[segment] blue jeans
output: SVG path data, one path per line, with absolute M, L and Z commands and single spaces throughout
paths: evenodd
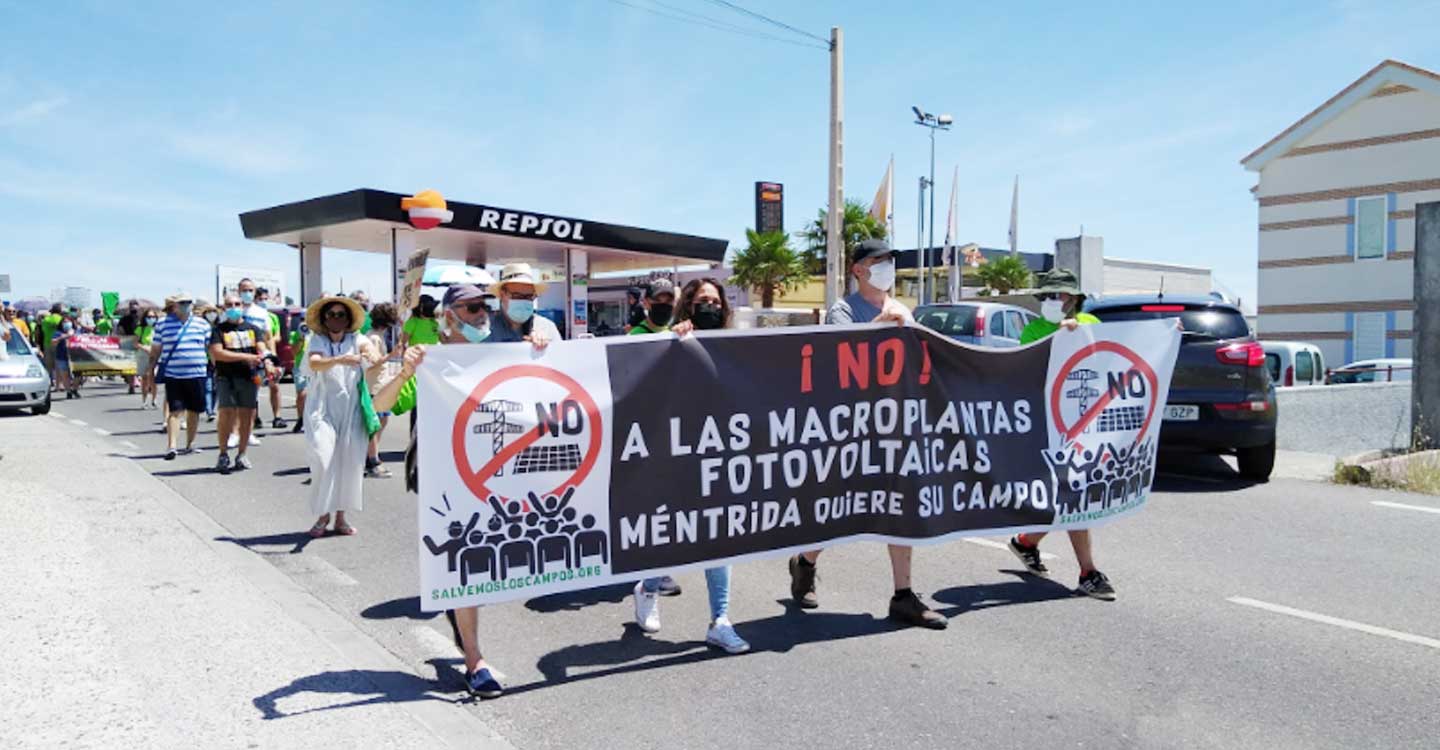
M 728 612 L 731 570 L 729 566 L 706 569 L 705 573 L 712 620 L 728 616 Z M 643 590 L 650 593 L 658 591 L 661 579 L 657 577 L 645 579 L 642 584 Z
M 206 415 L 214 414 L 216 405 L 214 381 L 213 375 L 205 378 L 204 383 L 204 389 L 206 404 Z

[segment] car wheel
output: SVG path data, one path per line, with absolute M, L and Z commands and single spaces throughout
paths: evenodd
M 42 404 L 31 407 L 31 410 L 34 415 L 40 416 L 48 414 L 51 409 L 51 402 L 48 397 L 45 402 Z
M 1267 482 L 1274 468 L 1276 449 L 1276 443 L 1272 442 L 1258 447 L 1242 448 L 1237 450 L 1238 465 L 1240 474 L 1244 477 L 1259 482 Z

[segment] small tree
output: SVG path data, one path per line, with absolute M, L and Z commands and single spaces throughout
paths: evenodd
M 978 278 L 990 288 L 1001 294 L 1008 294 L 1011 290 L 1027 288 L 1031 285 L 1031 272 L 1023 260 L 1017 256 L 1007 255 L 982 264 L 977 272 Z
M 842 220 L 842 239 L 846 259 L 852 256 L 853 248 L 865 239 L 886 239 L 886 225 L 869 214 L 869 208 L 859 201 L 847 200 Z M 827 233 L 826 228 L 827 210 L 822 208 L 819 212 L 817 219 L 799 233 L 806 244 L 804 258 L 812 274 L 826 274 L 826 247 Z
M 737 251 L 732 259 L 734 275 L 730 282 L 760 292 L 763 307 L 772 308 L 776 291 L 789 291 L 797 288 L 810 279 L 810 275 L 803 257 L 789 246 L 789 236 L 782 232 L 759 233 L 752 229 L 746 229 L 748 246 Z

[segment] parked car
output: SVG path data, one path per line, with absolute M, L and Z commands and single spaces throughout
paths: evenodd
M 1275 389 L 1265 364 L 1265 351 L 1255 339 L 1239 307 L 1207 296 L 1141 296 L 1111 297 L 1087 303 L 1086 310 L 1106 322 L 1179 318 L 1182 328 L 1182 340 L 1162 418 L 1160 447 L 1194 449 L 1210 452 L 1232 452 L 1237 456 L 1240 473 L 1251 480 L 1267 481 L 1275 462 L 1277 410 Z
M 13 331 L 9 341 L 0 345 L 6 347 L 8 358 L 0 361 L 0 411 L 11 411 L 28 408 L 36 415 L 44 415 L 50 411 L 50 376 L 41 358 L 19 333 Z
M 1326 373 L 1322 352 L 1315 345 L 1298 342 L 1274 341 L 1265 341 L 1261 343 L 1265 353 L 1266 365 L 1273 383 L 1278 387 L 1324 385 Z
M 922 305 L 913 312 L 918 323 L 961 342 L 975 345 L 997 347 L 1018 347 L 1021 332 L 1030 321 L 1038 317 L 1034 312 L 1013 305 L 975 301 Z
M 1329 384 L 1344 384 L 1378 382 L 1410 382 L 1413 365 L 1413 360 L 1409 358 L 1384 358 L 1352 362 L 1329 373 L 1328 380 Z

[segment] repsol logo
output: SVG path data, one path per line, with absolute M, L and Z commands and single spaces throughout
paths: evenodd
M 515 234 L 580 241 L 584 241 L 583 232 L 583 222 L 535 215 L 487 208 L 482 209 L 478 228 Z

